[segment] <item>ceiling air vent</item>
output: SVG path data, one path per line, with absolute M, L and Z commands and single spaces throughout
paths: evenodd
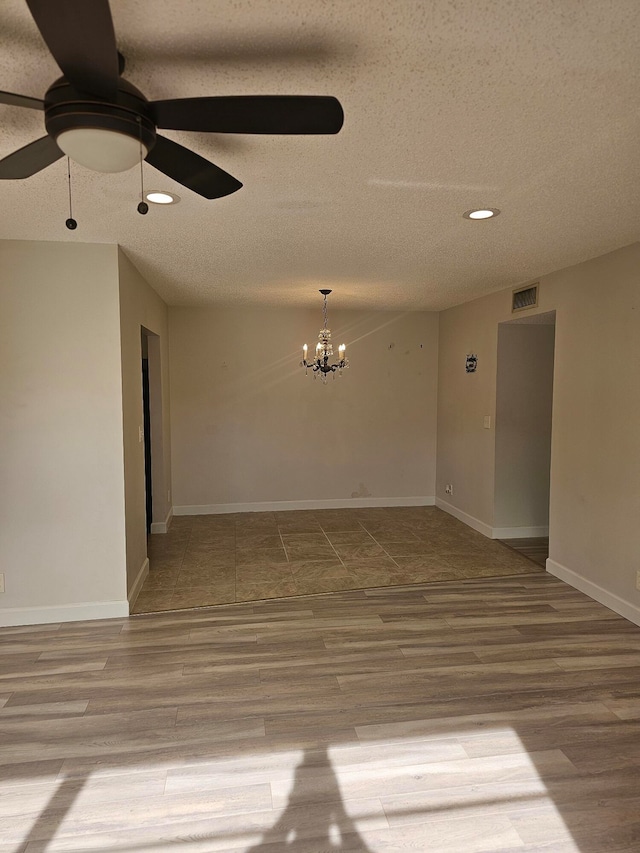
M 537 306 L 538 302 L 538 293 L 539 283 L 538 283 L 514 290 L 512 294 L 512 313 L 525 309 Z

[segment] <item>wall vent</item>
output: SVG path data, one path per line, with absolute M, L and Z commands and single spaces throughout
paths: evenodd
M 512 294 L 512 313 L 533 307 L 538 306 L 538 295 L 539 283 L 528 285 L 523 288 L 515 289 Z

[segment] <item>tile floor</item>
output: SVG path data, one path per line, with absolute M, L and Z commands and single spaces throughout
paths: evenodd
M 482 577 L 503 576 L 542 572 L 542 567 L 498 541 L 492 541 L 435 507 L 403 507 L 343 510 L 295 511 L 175 517 L 168 533 L 149 537 L 150 573 L 131 612 L 142 613 L 337 591 Z

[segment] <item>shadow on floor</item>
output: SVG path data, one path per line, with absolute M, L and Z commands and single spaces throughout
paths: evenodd
M 260 843 L 250 848 L 248 853 L 272 853 L 283 850 L 294 852 L 300 850 L 307 851 L 310 837 L 321 851 L 353 851 L 363 853 L 370 851 L 360 836 L 355 824 L 345 810 L 338 782 L 325 747 L 321 752 L 307 750 L 302 761 L 296 769 L 293 786 L 285 809 L 276 823 L 264 836 Z

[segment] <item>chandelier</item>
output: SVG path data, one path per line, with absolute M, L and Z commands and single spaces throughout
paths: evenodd
M 336 370 L 340 376 L 344 368 L 348 368 L 349 363 L 346 357 L 346 344 L 340 344 L 338 348 L 338 363 L 330 363 L 333 353 L 333 347 L 331 341 L 331 332 L 327 325 L 327 297 L 332 291 L 328 289 L 322 289 L 318 291 L 324 296 L 323 311 L 323 327 L 319 333 L 315 351 L 315 357 L 309 361 L 307 343 L 303 347 L 303 358 L 300 366 L 305 366 L 305 375 L 311 367 L 315 379 L 318 373 L 325 384 L 329 373 L 335 374 Z

